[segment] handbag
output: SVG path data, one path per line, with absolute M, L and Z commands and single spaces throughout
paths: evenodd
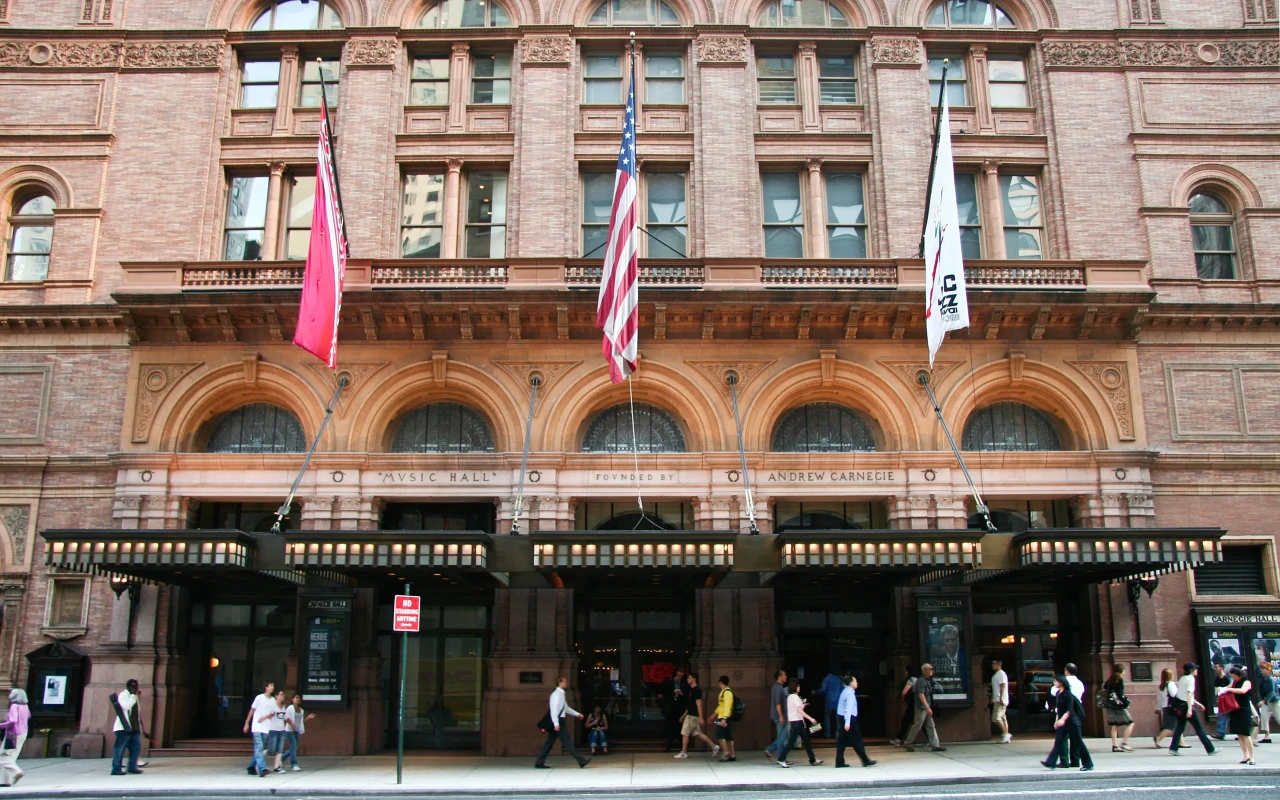
M 1229 692 L 1224 692 L 1218 699 L 1218 711 L 1222 714 L 1228 714 L 1236 711 L 1241 707 L 1235 693 Z
M 4 750 L 13 750 L 17 748 L 17 736 L 12 733 L 7 733 L 4 738 L 3 747 Z
M 538 722 L 536 726 L 540 732 L 545 733 L 551 730 L 554 730 L 554 724 L 549 709 Z

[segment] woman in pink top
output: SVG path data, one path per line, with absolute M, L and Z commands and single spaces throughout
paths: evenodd
M 17 764 L 17 760 L 28 734 L 30 715 L 27 695 L 23 689 L 15 688 L 9 692 L 9 707 L 7 717 L 0 725 L 4 737 L 3 746 L 0 750 L 0 786 L 15 786 L 24 774 Z

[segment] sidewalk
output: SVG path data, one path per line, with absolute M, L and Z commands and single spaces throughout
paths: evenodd
M 534 770 L 532 758 L 486 758 L 471 756 L 416 754 L 405 758 L 404 784 L 395 786 L 395 755 L 303 759 L 304 771 L 251 778 L 241 758 L 154 758 L 141 776 L 112 777 L 109 760 L 23 760 L 24 777 L 17 787 L 0 791 L 13 797 L 198 796 L 262 795 L 285 792 L 295 796 L 338 796 L 370 793 L 442 794 L 471 793 L 479 795 L 597 790 L 623 791 L 653 789 L 715 790 L 720 788 L 763 789 L 782 787 L 820 788 L 1005 782 L 1037 777 L 1065 780 L 1087 777 L 1138 777 L 1174 774 L 1183 775 L 1280 776 L 1280 744 L 1256 746 L 1258 766 L 1239 765 L 1240 750 L 1234 741 L 1220 742 L 1219 755 L 1208 757 L 1198 744 L 1175 757 L 1135 739 L 1135 753 L 1111 753 L 1109 740 L 1088 739 L 1096 771 L 1046 770 L 1038 762 L 1046 757 L 1052 741 L 1038 738 L 1004 745 L 992 743 L 949 744 L 946 753 L 932 753 L 925 747 L 912 754 L 895 747 L 874 746 L 868 752 L 878 765 L 862 769 L 851 750 L 853 768 L 833 770 L 834 748 L 824 743 L 816 750 L 824 765 L 809 767 L 801 749 L 792 769 L 779 768 L 757 751 L 741 754 L 737 763 L 718 763 L 702 751 L 683 761 L 658 753 L 598 757 L 584 770 L 567 757 L 552 757 L 552 770 Z

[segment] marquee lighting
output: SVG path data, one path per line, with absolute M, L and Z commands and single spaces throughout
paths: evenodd
M 726 542 L 661 542 L 645 541 L 641 534 L 635 534 L 636 542 L 581 541 L 544 543 L 534 543 L 534 565 L 540 568 L 569 567 L 644 567 L 665 568 L 680 567 L 725 568 L 733 566 L 734 544 Z
M 394 532 L 380 533 L 376 541 L 355 539 L 343 540 L 328 536 L 321 539 L 309 539 L 304 532 L 288 534 L 285 558 L 287 566 L 294 568 L 317 567 L 379 568 L 400 567 L 465 567 L 483 569 L 487 568 L 488 538 L 482 534 L 477 534 L 461 542 L 457 536 L 449 536 L 450 541 L 396 540 Z
M 1154 529 L 1138 532 L 1100 529 L 1096 531 L 1080 531 L 1064 536 L 1061 531 L 1030 531 L 1015 538 L 1019 562 L 1023 567 L 1069 565 L 1129 565 L 1154 567 L 1153 572 L 1177 571 L 1221 560 L 1221 548 L 1218 539 L 1169 535 Z
M 77 531 L 49 531 L 44 536 L 49 542 L 46 563 L 51 566 L 80 571 L 91 570 L 110 571 L 110 567 L 153 567 L 182 566 L 193 567 L 249 567 L 253 552 L 252 539 L 239 531 L 169 531 L 161 536 L 143 535 L 130 531 L 99 532 Z M 127 538 L 123 540 L 108 540 L 108 536 Z
M 981 565 L 982 555 L 981 542 L 976 538 L 968 540 L 936 541 L 905 540 L 901 541 L 861 541 L 851 535 L 846 541 L 790 542 L 783 544 L 783 567 L 818 567 L 839 566 L 862 567 L 976 567 Z

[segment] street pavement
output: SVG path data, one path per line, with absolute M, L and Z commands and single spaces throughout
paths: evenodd
M 1176 757 L 1138 741 L 1132 753 L 1111 753 L 1109 740 L 1088 740 L 1097 771 L 1047 770 L 1037 763 L 1046 757 L 1051 741 L 1038 739 L 1002 743 L 950 743 L 946 752 L 934 753 L 922 748 L 913 753 L 887 746 L 871 746 L 868 754 L 880 763 L 870 768 L 833 769 L 834 750 L 820 744 L 817 754 L 826 764 L 809 767 L 801 750 L 793 768 L 779 768 L 757 751 L 740 754 L 736 763 L 719 763 L 703 752 L 691 753 L 687 760 L 673 759 L 670 754 L 654 753 L 598 757 L 584 770 L 566 756 L 552 757 L 550 770 L 534 770 L 532 758 L 489 758 L 454 754 L 406 756 L 403 785 L 396 786 L 395 754 L 339 758 L 303 757 L 303 770 L 257 778 L 246 774 L 244 758 L 156 758 L 141 775 L 109 776 L 109 760 L 42 759 L 21 761 L 25 776 L 17 786 L 0 792 L 12 797 L 228 797 L 270 794 L 297 797 L 386 795 L 507 796 L 587 792 L 646 796 L 734 790 L 736 795 L 759 793 L 767 799 L 789 797 L 852 797 L 851 790 L 896 796 L 940 797 L 939 790 L 1011 795 L 1016 784 L 1032 781 L 1039 789 L 1027 795 L 1029 800 L 1050 789 L 1057 795 L 1083 797 L 1097 790 L 1072 789 L 1092 781 L 1208 779 L 1211 785 L 1280 785 L 1280 745 L 1257 745 L 1257 766 L 1239 765 L 1240 751 L 1234 741 L 1220 742 L 1219 755 L 1208 756 L 1196 745 Z M 1136 795 L 1157 800 L 1158 790 Z

